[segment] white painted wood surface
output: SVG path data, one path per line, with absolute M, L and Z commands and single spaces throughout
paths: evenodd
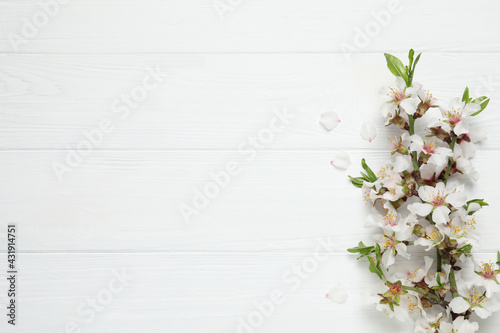
M 499 4 L 495 1 L 417 1 L 399 2 L 364 0 L 349 2 L 320 0 L 232 1 L 222 17 L 210 0 L 131 1 L 67 1 L 65 5 L 46 7 L 54 13 L 27 36 L 22 37 L 32 19 L 44 20 L 39 1 L 2 1 L 0 8 L 0 233 L 9 222 L 18 223 L 20 252 L 19 325 L 12 329 L 0 318 L 0 331 L 27 332 L 211 332 L 412 332 L 411 327 L 389 320 L 359 298 L 378 282 L 344 249 L 371 236 L 362 226 L 369 211 L 345 177 L 358 172 L 361 157 L 380 167 L 388 156 L 385 147 L 392 130 L 384 128 L 378 114 L 378 89 L 391 80 L 381 53 L 389 51 L 401 55 L 411 47 L 424 52 L 415 78 L 444 100 L 459 95 L 467 84 L 474 93 L 492 96 L 489 108 L 474 124 L 488 129 L 489 141 L 480 145 L 474 162 L 482 178 L 468 189 L 471 196 L 483 197 L 492 205 L 480 214 L 481 258 L 491 258 L 500 247 L 497 217 L 500 213 L 497 174 L 500 146 L 498 90 L 500 86 Z M 213 181 L 211 175 L 225 170 L 228 162 L 238 163 L 240 172 L 186 224 L 179 208 L 192 203 L 196 193 Z M 107 118 L 113 127 L 60 181 L 53 169 L 54 162 L 64 164 L 67 158 Z M 295 117 L 252 157 L 248 141 L 270 126 L 277 113 L 287 109 Z M 123 94 L 130 94 L 157 68 L 163 73 L 154 89 L 125 116 Z M 274 292 L 282 292 L 285 298 L 259 326 L 250 330 L 240 327 L 240 318 L 248 319 Z M 311 261 L 319 244 L 330 244 L 326 257 L 298 281 L 290 271 Z M 334 283 L 343 283 L 349 288 L 349 300 L 343 305 L 331 304 L 323 295 Z M 318 125 L 319 115 L 326 110 L 337 110 L 343 122 L 330 134 Z M 332 168 L 329 162 L 339 150 L 348 151 L 354 164 L 346 172 Z M 376 121 L 379 135 L 370 145 L 358 136 L 362 121 Z M 377 17 L 393 9 L 380 31 L 373 30 L 365 44 L 356 44 L 357 31 L 376 28 Z M 121 271 L 134 276 L 121 291 L 109 294 L 110 285 Z M 92 316 L 87 301 L 110 294 L 113 298 Z M 497 317 L 481 322 L 481 333 L 499 331 L 500 321 Z M 0 292 L 3 309 L 6 287 L 3 277 Z M 5 234 L 0 234 L 1 250 L 5 258 Z M 14 34 L 26 39 L 19 44 L 11 43 Z M 357 47 L 345 54 L 347 44 Z

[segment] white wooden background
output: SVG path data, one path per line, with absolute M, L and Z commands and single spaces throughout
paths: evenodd
M 384 129 L 378 113 L 378 88 L 391 81 L 382 52 L 390 52 L 403 57 L 410 47 L 424 53 L 415 77 L 443 100 L 460 95 L 467 84 L 475 92 L 492 96 L 489 109 L 475 122 L 489 131 L 489 141 L 480 146 L 474 162 L 482 177 L 475 186 L 469 187 L 471 196 L 484 197 L 491 205 L 480 217 L 481 245 L 479 257 L 490 258 L 500 248 L 498 222 L 500 199 L 497 166 L 500 161 L 499 101 L 500 75 L 500 4 L 494 0 L 395 1 L 283 0 L 141 0 L 66 0 L 56 7 L 53 0 L 0 0 L 0 223 L 1 267 L 5 266 L 5 232 L 7 223 L 18 223 L 20 264 L 18 324 L 14 329 L 6 324 L 5 310 L 0 311 L 0 331 L 31 332 L 205 332 L 216 333 L 285 332 L 412 332 L 410 326 L 391 321 L 359 298 L 378 281 L 344 249 L 371 237 L 362 227 L 369 209 L 363 205 L 359 191 L 348 183 L 347 174 L 357 174 L 361 157 L 379 167 L 388 156 L 385 146 L 391 129 Z M 180 205 L 191 204 L 195 192 L 211 181 L 210 173 L 222 171 L 231 160 L 240 163 L 240 173 L 188 224 L 181 218 Z M 64 163 L 66 157 L 104 117 L 111 120 L 115 128 L 60 183 L 52 168 L 53 162 Z M 160 68 L 164 81 L 123 120 L 111 110 L 114 101 L 138 86 L 147 74 L 147 68 Z M 296 117 L 249 161 L 238 150 L 239 145 L 269 126 L 276 110 L 290 109 Z M 103 295 L 114 273 L 123 271 L 135 277 L 91 318 L 81 313 L 90 298 Z M 282 291 L 284 299 L 262 323 L 251 329 L 237 328 L 257 311 L 255 303 L 267 302 L 272 291 Z M 292 268 L 310 261 L 320 241 L 333 243 L 327 260 L 319 262 L 301 280 L 290 280 Z M 323 298 L 326 291 L 337 282 L 346 285 L 350 296 L 345 304 L 334 304 Z M 337 110 L 343 122 L 330 134 L 317 124 L 321 112 Z M 329 162 L 340 149 L 348 151 L 354 164 L 345 172 L 332 168 Z M 363 121 L 375 121 L 379 135 L 371 144 L 361 140 L 358 132 Z M 499 332 L 499 316 L 480 323 L 482 333 Z M 355 44 L 358 31 L 373 30 L 365 44 Z M 394 9 L 383 26 L 374 19 L 379 12 Z M 7 304 L 5 280 L 0 289 L 2 308 Z M 347 44 L 357 46 L 357 51 L 344 52 Z M 12 43 L 13 36 L 25 38 L 22 43 Z

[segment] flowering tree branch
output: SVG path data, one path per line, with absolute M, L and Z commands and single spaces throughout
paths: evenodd
M 438 105 L 438 100 L 419 84 L 413 81 L 416 65 L 420 58 L 420 53 L 415 59 L 414 50 L 409 50 L 407 67 L 396 56 L 385 54 L 388 69 L 396 76 L 396 85 L 387 89 L 384 96 L 386 100 L 381 110 L 386 126 L 394 126 L 398 132 L 390 142 L 392 161 L 376 173 L 362 160 L 363 171 L 360 177 L 349 177 L 353 185 L 362 189 L 365 202 L 372 204 L 372 213 L 368 219 L 368 225 L 377 229 L 374 245 L 366 245 L 362 242 L 347 251 L 361 255 L 357 258 L 367 260 L 370 272 L 378 276 L 383 283 L 381 290 L 377 295 L 377 308 L 390 316 L 403 320 L 415 319 L 415 332 L 444 333 L 461 332 L 476 332 L 480 326 L 470 318 L 474 314 L 484 319 L 500 308 L 495 296 L 500 290 L 499 282 L 497 278 L 500 273 L 500 251 L 495 262 L 475 264 L 473 279 L 466 279 L 462 272 L 462 265 L 472 257 L 472 249 L 478 244 L 475 230 L 476 212 L 488 204 L 482 199 L 467 200 L 464 182 L 465 177 L 477 181 L 478 175 L 470 161 L 474 152 L 473 145 L 484 137 L 483 133 L 472 128 L 469 123 L 470 118 L 479 115 L 488 105 L 489 99 L 485 96 L 471 98 L 467 87 L 461 99 L 453 99 L 448 106 Z M 421 258 L 410 257 L 408 247 L 419 247 L 428 250 L 435 248 L 435 259 L 428 256 Z M 427 130 L 424 136 L 416 131 L 416 122 L 424 124 Z

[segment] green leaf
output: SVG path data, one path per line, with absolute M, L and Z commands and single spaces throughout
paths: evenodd
M 382 259 L 381 253 L 381 249 L 379 244 L 377 243 L 375 247 L 375 251 L 377 263 L 377 266 L 380 267 L 381 257 Z
M 394 56 L 386 53 L 384 53 L 387 62 L 387 66 L 393 75 L 401 77 L 407 82 L 408 77 L 407 76 L 406 72 L 405 67 L 401 61 L 401 60 Z
M 500 252 L 497 252 L 497 262 L 499 266 L 500 264 Z
M 394 304 L 390 302 L 388 304 L 392 312 L 394 312 Z
M 361 162 L 362 164 L 363 169 L 367 172 L 368 176 L 368 178 L 370 181 L 371 182 L 375 182 L 378 178 L 374 172 L 372 170 L 366 163 L 365 159 L 363 158 Z M 362 175 L 364 175 L 363 172 Z
M 374 273 L 381 279 L 383 278 L 383 274 L 377 266 L 374 261 L 372 257 L 367 257 L 369 261 L 369 268 L 370 272 Z
M 475 203 L 479 204 L 481 208 L 485 206 L 489 206 L 490 205 L 483 200 L 485 199 L 473 199 L 473 200 L 466 201 L 468 202 L 462 207 L 466 210 L 468 210 L 470 205 L 470 204 Z M 468 215 L 472 215 L 475 211 L 470 211 Z
M 356 177 L 356 178 L 349 176 L 348 176 L 350 179 L 352 183 L 355 187 L 361 188 L 363 185 L 364 180 L 360 177 Z
M 360 241 L 357 247 L 355 247 L 347 249 L 348 252 L 353 253 L 358 253 L 362 255 L 358 258 L 358 259 L 368 255 L 372 253 L 374 250 L 374 246 L 367 246 L 362 242 Z
M 469 99 L 469 89 L 470 88 L 466 87 L 462 97 L 462 102 L 466 102 L 467 103 Z
M 408 55 L 409 61 L 409 66 L 410 70 L 411 70 L 414 58 L 414 50 L 412 49 L 411 48 Z
M 421 54 L 422 53 L 420 53 L 415 60 L 414 64 L 413 65 L 413 72 L 420 58 Z
M 488 105 L 490 100 L 489 98 L 485 96 L 482 96 L 472 100 L 472 103 L 478 104 L 481 108 L 480 110 L 472 114 L 471 115 L 471 116 L 475 116 L 481 113 Z
M 369 168 L 364 159 L 362 159 L 362 166 L 366 173 L 361 172 L 361 177 L 356 177 L 348 176 L 354 186 L 360 188 L 362 187 L 364 182 L 368 182 L 372 183 L 376 181 L 378 179 L 374 172 Z
M 416 57 L 416 58 L 413 64 L 413 68 L 411 70 L 411 76 L 413 77 L 415 69 L 417 64 L 420 59 L 421 53 Z
M 407 82 L 407 86 L 411 86 L 412 84 L 414 73 L 416 65 L 420 59 L 421 53 L 419 54 L 415 60 L 415 62 L 413 62 L 413 60 L 414 52 L 412 48 L 409 53 L 410 64 L 408 74 Z M 413 63 L 413 67 L 412 65 Z
M 471 255 L 472 245 L 470 244 L 468 244 L 462 247 L 451 251 L 452 254 L 463 254 L 467 257 L 470 257 Z

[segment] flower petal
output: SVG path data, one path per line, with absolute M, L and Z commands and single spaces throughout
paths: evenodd
M 396 245 L 397 254 L 409 260 L 410 256 L 406 251 L 407 247 L 402 243 L 398 243 L 400 244 Z
M 466 311 L 470 308 L 470 304 L 462 297 L 459 296 L 459 297 L 454 298 L 449 304 L 450 308 L 451 306 L 452 311 L 458 314 L 462 313 Z
M 331 112 L 326 112 L 321 115 L 320 123 L 326 130 L 330 131 L 336 128 L 341 121 L 337 113 L 333 111 L 329 111 Z
M 476 332 L 479 328 L 479 326 L 477 322 L 471 322 L 463 317 L 459 316 L 453 322 L 453 327 L 455 330 L 455 332 L 459 332 L 470 333 Z
M 464 114 L 468 116 L 480 110 L 481 108 L 482 107 L 478 104 L 474 103 L 469 103 L 464 107 L 463 112 Z
M 440 325 L 439 333 L 453 333 L 453 328 L 452 324 L 441 320 Z
M 408 206 L 408 210 L 411 212 L 420 216 L 426 216 L 430 213 L 432 209 L 432 205 L 428 204 L 418 203 L 414 203 L 409 205 Z
M 474 143 L 463 141 L 462 141 L 459 146 L 461 148 L 462 152 L 462 156 L 466 158 L 470 158 L 474 156 L 476 151 Z
M 465 134 L 469 132 L 469 128 L 468 130 L 466 123 L 465 125 L 465 120 L 461 120 L 461 121 L 457 123 L 453 131 L 458 136 Z
M 432 216 L 433 221 L 437 224 L 441 223 L 445 223 L 448 222 L 449 218 L 450 209 L 448 207 L 444 206 L 439 206 L 434 209 Z
M 346 287 L 342 284 L 336 284 L 330 289 L 326 295 L 326 298 L 335 303 L 340 304 L 344 303 L 347 299 L 348 297 L 348 291 Z
M 412 166 L 411 161 L 409 155 L 397 155 L 395 161 L 393 170 L 397 172 L 402 172 L 406 170 L 409 170 Z
M 485 319 L 491 315 L 491 312 L 484 308 L 480 307 L 474 307 L 474 311 L 481 319 Z
M 351 162 L 350 157 L 347 152 L 343 151 L 341 151 L 335 155 L 334 159 L 330 162 L 334 167 L 345 170 L 351 165 Z
M 486 130 L 482 129 L 475 129 L 469 133 L 469 136 L 472 142 L 475 143 L 476 143 L 488 140 L 487 139 L 487 134 Z
M 430 186 L 424 185 L 425 186 L 421 186 L 418 190 L 418 194 L 422 201 L 427 202 L 431 202 L 434 195 L 435 188 L 434 190 L 434 188 Z
M 386 268 L 387 267 L 388 267 L 395 263 L 395 258 L 391 251 L 389 250 L 390 251 L 385 251 L 382 255 L 382 262 Z
M 413 97 L 409 98 L 405 98 L 405 99 L 401 101 L 400 105 L 403 110 L 408 114 L 412 115 L 415 113 L 420 102 L 420 99 L 416 97 Z
M 360 133 L 361 137 L 365 140 L 371 142 L 376 137 L 377 133 L 375 126 L 371 123 L 364 123 L 361 128 Z
M 447 196 L 446 201 L 446 202 L 450 204 L 456 208 L 460 207 L 466 204 L 467 200 L 467 198 L 466 194 L 461 192 L 456 192 L 458 193 L 451 193 Z
M 433 258 L 426 256 L 424 256 L 424 263 L 425 261 L 424 269 L 426 273 L 431 267 L 433 263 Z

